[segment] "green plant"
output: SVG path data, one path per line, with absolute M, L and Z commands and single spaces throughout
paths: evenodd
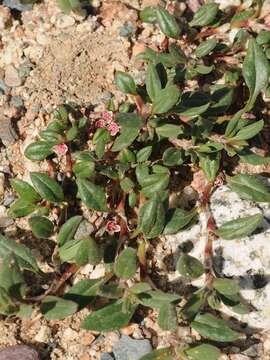
M 82 8 L 82 0 L 56 0 L 59 7 L 62 11 L 63 13 L 68 14 L 72 11 L 77 12 L 81 12 Z M 38 0 L 21 0 L 19 1 L 23 4 L 34 4 L 38 2 Z
M 45 293 L 36 298 L 30 297 L 25 280 L 25 272 L 31 272 L 39 277 L 43 275 L 30 251 L 25 246 L 4 237 L 0 237 L 0 257 L 4 259 L 0 274 L 1 281 L 0 310 L 2 314 L 22 316 L 29 313 L 29 306 L 38 305 L 47 319 L 61 319 L 97 302 L 99 298 L 103 299 L 104 306 L 93 311 L 81 324 L 84 329 L 99 331 L 115 330 L 127 325 L 139 307 L 152 308 L 158 312 L 158 325 L 165 330 L 174 331 L 182 324 L 188 324 L 204 338 L 216 342 L 216 346 L 204 342 L 190 346 L 157 350 L 142 359 L 170 359 L 174 358 L 202 360 L 206 358 L 217 360 L 221 353 L 220 343 L 234 342 L 243 336 L 234 330 L 220 317 L 221 303 L 239 314 L 250 311 L 241 298 L 238 281 L 219 277 L 212 265 L 212 244 L 218 236 L 230 240 L 247 236 L 260 226 L 262 215 L 243 217 L 216 228 L 208 204 L 209 196 L 222 180 L 242 198 L 257 202 L 270 202 L 270 189 L 254 176 L 247 174 L 232 175 L 232 163 L 238 161 L 256 165 L 269 164 L 269 158 L 260 156 L 250 150 L 252 143 L 260 144 L 265 116 L 256 101 L 266 89 L 269 79 L 269 64 L 264 43 L 269 37 L 260 33 L 257 38 L 247 30 L 241 47 L 247 45 L 247 52 L 236 67 L 225 61 L 235 51 L 214 39 L 200 42 L 193 37 L 200 27 L 220 24 L 224 16 L 216 4 L 210 3 L 201 7 L 189 24 L 180 24 L 166 9 L 151 7 L 141 13 L 141 20 L 158 24 L 165 35 L 177 40 L 181 32 L 197 45 L 193 53 L 187 57 L 175 40 L 168 40 L 163 53 L 148 48 L 138 57 L 147 64 L 145 85 L 137 87 L 131 75 L 116 71 L 115 80 L 118 89 L 128 95 L 128 101 L 116 108 L 113 100 L 95 122 L 87 117 L 74 105 L 64 105 L 59 108 L 45 130 L 40 131 L 40 138 L 25 149 L 25 156 L 34 161 L 48 161 L 48 173 L 34 172 L 30 174 L 32 184 L 14 178 L 10 183 L 20 197 L 10 208 L 10 215 L 14 218 L 28 216 L 33 236 L 46 239 L 55 234 L 57 242 L 58 255 L 61 261 L 70 265 L 64 277 L 71 276 L 81 265 L 105 263 L 105 276 L 94 280 L 82 280 L 68 290 L 62 297 L 58 296 L 59 284 L 55 284 Z M 205 249 L 204 264 L 183 249 L 176 264 L 176 271 L 189 281 L 205 275 L 205 284 L 200 288 L 196 288 L 184 298 L 178 294 L 164 292 L 154 287 L 147 259 L 147 247 L 153 238 L 177 233 L 195 221 L 199 211 L 208 214 L 208 241 Z M 186 179 L 201 170 L 207 180 L 207 185 L 199 189 L 199 200 L 194 208 L 184 209 L 171 207 L 171 196 L 180 189 L 176 179 Z M 75 236 L 85 217 L 92 219 L 93 231 L 91 236 Z M 199 84 L 208 76 L 212 76 L 209 88 L 204 92 Z M 215 61 L 217 53 L 224 56 L 224 66 Z M 215 83 L 220 76 L 224 84 Z M 195 83 L 191 91 L 190 80 Z

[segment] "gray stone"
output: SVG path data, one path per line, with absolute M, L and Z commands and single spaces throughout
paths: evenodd
M 113 352 L 116 360 L 138 360 L 143 356 L 152 351 L 152 347 L 149 340 L 135 340 L 128 336 L 124 335 L 122 335 L 120 340 L 117 342 L 113 348 Z
M 75 239 L 75 240 L 83 238 L 89 236 L 94 230 L 94 228 L 92 224 L 86 220 L 83 220 L 78 227 L 78 228 L 74 237 Z
M 17 135 L 13 127 L 11 119 L 8 117 L 0 114 L 0 138 L 3 144 L 6 146 L 13 144 L 17 138 Z
M 10 87 L 17 87 L 21 85 L 22 83 L 22 81 L 16 68 L 12 65 L 7 65 L 5 71 L 5 84 Z
M 28 11 L 32 9 L 33 5 L 31 4 L 24 4 L 19 0 L 4 0 L 3 3 L 5 6 L 10 8 L 11 9 L 17 10 L 21 12 Z
M 10 101 L 10 105 L 16 107 L 16 108 L 20 108 L 23 107 L 24 103 L 22 97 L 18 96 L 13 96 Z
M 5 348 L 0 349 L 0 360 L 39 360 L 39 356 L 37 352 L 33 349 L 27 346 L 22 345 L 18 345 L 16 346 L 12 346 Z
M 114 360 L 114 357 L 109 353 L 102 353 L 100 359 L 101 360 Z

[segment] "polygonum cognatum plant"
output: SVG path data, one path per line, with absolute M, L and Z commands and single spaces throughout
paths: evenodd
M 198 10 L 189 24 L 179 22 L 166 10 L 160 7 L 148 7 L 141 12 L 141 20 L 158 25 L 166 36 L 162 52 L 147 48 L 139 57 L 146 65 L 145 85 L 137 86 L 132 76 L 123 72 L 115 72 L 116 86 L 130 99 L 116 108 L 115 101 L 111 101 L 106 112 L 85 114 L 72 104 L 60 106 L 46 129 L 39 132 L 39 138 L 25 149 L 25 156 L 34 161 L 47 161 L 48 172 L 30 172 L 31 184 L 16 178 L 9 181 L 19 197 L 11 206 L 9 212 L 14 219 L 27 216 L 33 237 L 45 239 L 55 236 L 57 243 L 57 255 L 63 264 L 64 273 L 45 293 L 40 289 L 30 289 L 26 282 L 30 272 L 39 279 L 44 276 L 30 250 L 22 244 L 0 236 L 0 255 L 3 261 L 0 273 L 0 312 L 5 315 L 28 316 L 33 306 L 40 305 L 40 310 L 48 320 L 62 319 L 86 307 L 93 310 L 82 323 L 82 328 L 101 332 L 118 329 L 127 325 L 139 309 L 154 309 L 158 314 L 157 322 L 162 329 L 175 332 L 179 326 L 188 324 L 201 335 L 203 342 L 191 345 L 156 350 L 142 359 L 219 359 L 223 343 L 238 341 L 244 336 L 222 319 L 220 310 L 222 305 L 241 315 L 251 310 L 241 299 L 238 281 L 218 276 L 212 261 L 212 243 L 219 237 L 228 240 L 240 239 L 252 233 L 262 223 L 262 215 L 240 217 L 217 228 L 208 205 L 209 195 L 224 180 L 241 198 L 256 202 L 270 202 L 270 189 L 253 175 L 245 174 L 232 175 L 233 164 L 240 162 L 256 165 L 269 164 L 269 159 L 250 150 L 252 146 L 264 146 L 263 128 L 266 115 L 262 95 L 266 96 L 269 79 L 269 64 L 270 32 L 263 30 L 257 35 L 248 28 L 239 30 L 231 47 L 224 44 L 215 37 L 200 41 L 203 33 L 212 34 L 228 15 L 220 11 L 215 3 L 208 3 Z M 205 212 L 208 218 L 208 241 L 205 248 L 204 263 L 189 255 L 189 249 L 182 248 L 175 270 L 188 282 L 201 277 L 205 279 L 204 285 L 180 294 L 162 291 L 156 287 L 152 279 L 148 258 L 148 246 L 154 238 L 177 233 L 195 221 L 198 212 Z M 206 178 L 198 189 L 199 199 L 195 207 L 187 209 L 173 206 L 172 197 L 199 172 L 200 168 Z M 89 263 L 95 265 L 103 262 L 106 274 L 101 278 L 81 280 L 63 294 L 61 290 L 66 280 L 82 266 Z M 197 45 L 193 53 L 188 56 L 181 50 L 176 40 L 183 36 L 192 45 Z M 92 219 L 93 233 L 78 236 L 78 230 L 86 219 Z M 233 15 L 232 22 L 247 21 L 246 12 Z M 236 57 L 240 65 L 226 60 Z

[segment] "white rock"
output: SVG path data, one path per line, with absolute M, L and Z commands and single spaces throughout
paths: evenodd
M 35 337 L 35 341 L 42 343 L 45 343 L 49 341 L 51 334 L 51 330 L 48 326 L 44 325 L 43 327 L 42 325 Z
M 60 14 L 56 21 L 56 26 L 57 28 L 62 29 L 69 27 L 75 24 L 75 20 L 72 16 L 61 14 Z
M 210 200 L 210 207 L 217 226 L 221 226 L 225 222 L 241 217 L 261 213 L 265 216 L 261 225 L 254 234 L 247 237 L 230 241 L 219 239 L 214 242 L 214 256 L 215 270 L 222 276 L 239 279 L 241 288 L 241 295 L 247 302 L 251 303 L 256 310 L 244 315 L 238 315 L 229 311 L 226 307 L 225 312 L 244 322 L 248 323 L 252 327 L 266 329 L 270 328 L 270 283 L 268 283 L 270 260 L 270 223 L 269 219 L 270 211 L 270 205 L 265 203 L 255 203 L 241 199 L 225 185 L 215 191 Z M 194 247 L 190 254 L 203 261 L 204 253 L 204 248 L 207 240 L 206 231 L 206 219 L 203 214 L 200 214 L 198 223 L 188 229 L 177 234 L 166 237 L 166 246 L 170 247 L 173 253 L 179 253 L 178 248 L 181 243 L 188 241 L 193 241 Z M 199 286 L 203 279 L 200 279 L 192 284 Z M 270 186 L 270 179 L 267 180 Z
M 241 5 L 241 1 L 239 0 L 215 0 L 215 3 L 219 4 L 219 8 L 222 10 L 223 10 L 230 7 L 237 7 Z
M 22 82 L 18 72 L 14 66 L 12 65 L 7 65 L 5 71 L 5 81 L 6 85 L 12 87 L 16 87 L 20 86 Z

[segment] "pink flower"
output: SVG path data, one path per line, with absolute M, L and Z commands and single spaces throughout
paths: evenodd
M 108 126 L 107 128 L 110 133 L 111 136 L 115 136 L 120 130 L 120 128 L 118 124 L 114 122 L 111 122 Z
M 95 122 L 96 129 L 97 128 L 105 128 L 106 126 L 106 122 L 102 119 L 98 120 Z
M 113 112 L 111 111 L 106 111 L 102 112 L 102 119 L 108 122 L 114 121 L 113 120 Z
M 68 146 L 64 143 L 60 144 L 58 144 L 53 147 L 54 152 L 59 155 L 65 155 L 68 151 Z
M 107 231 L 110 233 L 120 232 L 121 230 L 121 228 L 119 224 L 117 224 L 115 220 L 111 221 L 108 221 L 106 227 Z

